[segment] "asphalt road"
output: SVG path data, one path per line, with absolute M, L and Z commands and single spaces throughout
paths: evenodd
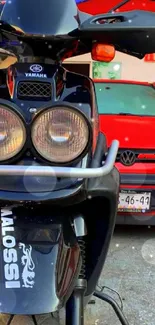
M 109 287 L 118 292 L 122 296 L 124 308 L 124 312 L 128 320 L 130 325 L 155 325 L 155 227 L 141 226 L 129 226 L 123 227 L 117 226 L 114 233 L 109 252 L 102 275 L 99 282 L 102 285 Z M 120 323 L 113 311 L 106 303 L 102 302 L 96 298 L 95 301 L 96 301 L 95 305 L 89 305 L 87 309 L 87 325 L 119 325 Z M 112 296 L 116 298 L 119 303 L 119 301 L 116 295 L 112 293 Z

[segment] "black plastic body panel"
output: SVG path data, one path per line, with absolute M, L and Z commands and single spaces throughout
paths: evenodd
M 1 232 L 0 239 L 1 243 L 0 250 L 0 299 L 1 303 L 0 308 L 0 313 L 21 314 L 39 314 L 53 312 L 57 310 L 63 306 L 70 295 L 75 285 L 75 282 L 79 274 L 81 265 L 80 250 L 75 236 L 68 218 L 65 222 L 60 217 L 55 220 L 45 212 L 43 216 L 38 215 L 34 215 L 33 211 L 15 209 L 17 210 L 12 213 L 2 209 L 1 216 Z
M 88 288 L 86 294 L 88 296 L 92 294 L 95 289 L 98 282 L 99 277 L 102 271 L 107 254 L 112 235 L 114 230 L 116 219 L 117 213 L 118 201 L 120 186 L 120 176 L 118 171 L 115 167 L 110 174 L 105 177 L 95 179 L 88 182 L 88 192 L 89 202 L 87 202 L 86 210 L 88 231 L 89 236 L 86 240 L 86 245 L 87 249 L 86 252 L 87 260 L 86 264 L 87 266 L 87 270 Z
M 86 258 L 85 263 L 85 276 L 87 280 L 87 290 L 85 294 L 86 298 L 93 293 L 98 282 L 99 277 L 103 268 L 115 224 L 117 211 L 119 190 L 120 178 L 118 171 L 115 168 L 107 177 L 99 178 L 89 181 L 85 190 L 85 196 L 80 189 L 78 193 L 72 197 L 72 195 L 67 198 L 63 198 L 65 203 L 63 209 L 61 205 L 61 200 L 56 200 L 54 204 L 47 206 L 47 202 L 43 202 L 37 207 L 32 201 L 29 205 L 15 204 L 13 210 L 13 215 L 15 216 L 14 225 L 15 232 L 5 232 L 6 235 L 12 235 L 16 238 L 17 244 L 16 248 L 19 258 L 22 259 L 21 251 L 19 247 L 19 242 L 23 242 L 27 245 L 33 246 L 33 260 L 37 265 L 35 279 L 37 285 L 33 288 L 20 288 L 13 290 L 11 298 L 17 295 L 16 300 L 17 304 L 10 303 L 8 299 L 9 290 L 4 287 L 4 262 L 2 256 L 2 251 L 5 247 L 1 243 L 1 272 L 2 276 L 1 283 L 1 291 L 3 295 L 2 301 L 1 312 L 25 314 L 43 313 L 60 309 L 64 304 L 75 284 L 75 280 L 80 272 L 80 253 L 73 233 L 68 220 L 78 214 L 84 216 L 85 221 L 88 234 L 84 237 Z M 53 269 L 49 262 L 52 260 L 55 267 L 59 261 L 61 253 L 63 254 L 63 244 L 65 252 L 67 248 L 65 243 L 59 240 L 56 243 L 49 241 L 48 245 L 39 241 L 38 237 L 40 228 L 46 229 L 46 236 L 45 241 L 49 239 L 50 229 L 54 229 L 53 236 L 59 233 L 60 239 L 62 234 L 66 237 L 69 244 L 74 242 L 73 252 L 76 256 L 76 265 L 74 269 L 74 276 L 70 285 L 68 285 L 66 294 L 58 297 L 54 294 L 52 285 L 56 280 L 54 274 L 58 273 L 57 268 Z M 27 301 L 34 301 L 36 294 L 38 298 L 34 303 L 29 305 Z M 43 250 L 48 250 L 47 256 L 44 260 L 44 255 Z M 50 216 L 46 211 L 50 211 L 51 206 Z M 51 292 L 48 291 L 51 284 Z M 96 205 L 98 208 L 98 213 L 96 210 Z M 52 248 L 51 252 L 48 251 Z M 19 262 L 20 268 L 22 267 Z M 30 246 L 25 247 L 30 248 Z
M 85 21 L 81 24 L 79 29 L 81 33 L 81 40 L 84 36 L 85 39 L 92 39 L 104 42 L 104 43 L 113 44 L 117 50 L 135 56 L 139 58 L 143 58 L 145 54 L 154 52 L 155 46 L 154 36 L 155 22 L 155 13 L 143 10 L 133 10 L 128 12 L 100 14 L 92 17 Z

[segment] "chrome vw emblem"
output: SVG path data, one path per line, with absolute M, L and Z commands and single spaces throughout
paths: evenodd
M 127 150 L 123 152 L 120 156 L 120 161 L 123 165 L 130 166 L 134 164 L 136 160 L 136 156 L 135 153 L 129 150 Z

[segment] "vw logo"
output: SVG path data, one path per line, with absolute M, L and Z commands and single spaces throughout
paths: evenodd
M 30 66 L 30 70 L 35 73 L 39 73 L 40 72 L 44 69 L 43 68 L 41 65 L 37 64 L 34 64 Z
M 129 150 L 124 151 L 123 153 L 121 153 L 120 157 L 120 161 L 123 165 L 128 166 L 130 166 L 134 164 L 136 160 L 136 156 L 135 153 Z

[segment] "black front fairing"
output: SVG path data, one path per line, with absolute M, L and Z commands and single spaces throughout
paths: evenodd
M 77 8 L 75 0 L 39 0 L 13 0 L 11 1 L 6 1 L 6 4 L 3 9 L 1 17 L 1 20 L 12 26 L 16 27 L 22 31 L 26 34 L 31 35 L 40 35 L 46 37 L 47 35 L 51 35 L 55 36 L 68 34 L 77 28 L 78 28 L 77 15 Z
M 36 166 L 51 165 L 50 162 L 44 160 L 34 149 L 31 143 L 30 131 L 34 116 L 33 109 L 35 109 L 37 113 L 47 107 L 51 107 L 60 103 L 64 103 L 64 105 L 72 106 L 73 108 L 78 109 L 90 120 L 92 116 L 92 106 L 91 101 L 94 95 L 91 89 L 92 87 L 92 81 L 86 77 L 68 72 L 60 66 L 41 63 L 42 69 L 40 77 L 31 71 L 32 63 L 18 63 L 5 74 L 4 82 L 0 87 L 0 103 L 5 104 L 19 112 L 23 118 L 27 129 L 27 141 L 22 151 L 10 161 L 4 163 L 31 166 Z M 31 176 L 31 177 L 15 175 L 11 177 L 7 176 L 0 176 L 0 201 L 25 201 L 34 201 L 36 202 L 63 199 L 78 192 L 82 185 L 84 194 L 85 180 L 70 177 L 68 178 L 46 177 L 41 177 Z M 27 87 L 33 88 L 36 84 L 44 86 L 48 83 L 50 86 L 51 98 L 43 97 L 43 93 L 39 98 L 37 89 L 36 98 L 34 92 L 32 98 L 29 91 L 26 91 Z M 67 165 L 71 167 L 85 168 L 90 165 L 92 152 L 91 147 L 84 155 L 75 161 L 74 161 Z M 5 83 L 10 77 L 10 72 L 13 79 L 11 82 Z M 24 88 L 24 93 L 20 92 L 21 83 Z M 10 92 L 12 88 L 14 92 Z M 1 162 L 0 165 L 1 165 L 5 162 Z

